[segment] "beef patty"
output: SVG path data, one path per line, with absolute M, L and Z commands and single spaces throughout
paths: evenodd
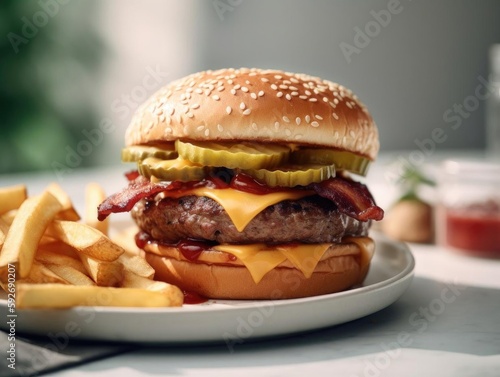
M 185 238 L 214 241 L 220 243 L 261 243 L 274 244 L 300 241 L 307 243 L 338 242 L 345 236 L 366 236 L 371 222 L 361 222 L 339 212 L 334 203 L 316 195 L 293 201 L 288 200 L 280 202 L 267 208 L 252 219 L 242 232 L 238 231 L 228 215 L 221 205 L 210 198 L 191 195 L 176 199 L 172 198 L 166 198 L 155 200 L 149 200 L 143 199 L 136 204 L 132 211 L 132 216 L 139 227 L 157 241 L 168 243 L 174 243 Z

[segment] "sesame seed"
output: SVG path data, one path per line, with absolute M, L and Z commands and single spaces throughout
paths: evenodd
M 337 121 L 339 119 L 338 115 L 336 113 L 332 113 L 332 115 Z
M 237 90 L 241 88 L 241 85 L 238 84 L 234 86 L 234 89 Z
M 251 128 L 256 131 L 258 130 L 257 124 L 256 123 L 252 123 Z
M 339 101 L 336 97 L 333 101 L 336 106 L 339 102 Z
M 232 79 L 228 79 L 227 82 L 228 84 L 232 85 L 233 84 L 233 80 Z
M 328 102 L 328 98 L 327 97 L 323 97 L 323 100 L 324 102 Z
M 290 121 L 288 117 L 287 116 L 283 116 L 282 118 L 284 122 L 285 121 L 286 123 L 290 123 Z
M 196 88 L 195 91 L 196 93 L 201 94 L 203 93 L 203 90 L 199 88 Z
M 299 89 L 297 87 L 293 86 L 290 85 L 289 88 L 291 90 L 296 91 Z
M 277 90 L 278 89 L 277 85 L 273 84 L 271 84 L 271 88 L 274 90 Z
M 315 118 L 319 120 L 323 120 L 323 118 L 319 115 L 315 115 Z
M 305 100 L 308 98 L 306 95 L 300 95 L 299 98 Z
M 277 120 L 274 124 L 275 129 L 278 130 L 280 126 L 280 124 Z
M 226 107 L 226 112 L 228 115 L 231 114 L 232 110 L 233 109 L 229 106 Z
M 191 112 L 188 112 L 187 115 L 189 118 L 193 118 L 194 116 L 195 115 Z
M 197 129 L 196 127 L 197 131 L 201 131 L 206 127 L 203 125 L 198 126 Z
M 220 86 L 216 89 L 220 92 L 221 92 L 225 90 L 225 87 L 224 86 Z
M 240 104 L 240 109 L 243 110 L 246 108 L 246 104 L 242 102 Z
M 291 77 L 290 80 L 292 83 L 298 84 L 299 82 L 299 80 L 295 79 L 297 78 Z
M 219 132 L 223 132 L 224 129 L 222 125 L 218 124 L 217 127 L 217 128 Z
M 243 115 L 249 115 L 251 112 L 251 110 L 249 109 L 247 109 L 243 111 Z
M 312 121 L 314 122 L 311 122 L 311 126 L 316 127 L 320 126 L 318 125 L 320 124 L 316 121 Z
M 283 95 L 283 91 L 282 93 L 281 91 L 277 93 L 277 97 L 281 98 Z
M 205 129 L 204 135 L 207 137 L 209 136 L 210 130 L 211 129 L 206 128 L 208 129 Z
M 305 94 L 307 95 L 311 95 L 312 94 L 309 90 L 305 90 Z
M 200 105 L 196 103 L 190 106 L 192 110 L 193 109 L 197 109 L 201 106 Z
M 263 92 L 262 90 L 258 92 L 258 96 L 260 97 L 264 96 L 264 90 Z
M 248 85 L 250 85 L 250 81 L 248 80 L 247 80 L 244 82 Z
M 235 89 L 231 89 L 231 93 L 234 95 L 236 95 L 236 90 Z
M 278 86 L 280 87 L 278 88 L 283 89 L 288 89 L 288 85 L 284 85 L 282 84 Z
M 282 78 L 282 76 L 280 75 L 275 75 L 274 77 L 279 80 L 283 79 Z
M 251 98 L 256 99 L 257 99 L 257 94 L 256 93 L 252 93 L 250 94 Z
M 309 124 L 311 119 L 309 115 L 306 115 L 305 117 L 306 123 L 308 123 Z
M 346 102 L 346 106 L 351 109 L 352 109 L 352 106 L 350 102 Z
M 247 87 L 243 86 L 242 88 L 241 86 L 241 90 L 246 93 L 250 91 L 249 90 Z
M 297 117 L 296 120 L 295 119 L 297 125 L 300 125 L 301 121 L 301 118 L 299 117 Z
M 268 79 L 264 77 L 262 77 L 261 80 L 263 82 L 267 82 L 265 83 L 269 82 L 269 79 Z
M 292 94 L 290 95 L 294 96 L 298 96 L 300 94 L 296 91 L 294 91 L 290 93 Z
M 291 95 L 287 93 L 285 97 L 286 97 L 287 100 L 291 100 Z
M 317 102 L 317 98 L 309 98 L 309 101 L 312 102 Z
M 220 100 L 220 97 L 217 95 L 213 95 L 212 98 L 213 100 L 218 101 Z

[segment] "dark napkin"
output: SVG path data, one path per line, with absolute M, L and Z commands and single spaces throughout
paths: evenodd
M 7 377 L 30 376 L 38 376 L 49 372 L 108 357 L 134 349 L 137 346 L 89 342 L 71 342 L 64 348 L 64 352 L 57 351 L 57 348 L 51 347 L 53 341 L 47 337 L 35 337 L 29 338 L 16 336 L 15 343 L 15 369 L 9 368 L 10 363 L 8 359 L 10 346 L 10 342 L 7 335 L 4 331 L 0 331 L 0 377 Z

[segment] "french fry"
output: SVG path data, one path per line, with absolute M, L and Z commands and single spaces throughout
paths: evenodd
M 6 223 L 0 218 L 0 250 L 1 250 L 10 226 Z
M 34 261 L 31 268 L 29 275 L 27 277 L 31 282 L 41 284 L 49 283 L 68 284 L 68 283 L 65 279 L 51 271 L 51 270 L 41 263 Z
M 69 283 L 73 285 L 77 285 L 82 286 L 82 285 L 91 286 L 97 285 L 87 275 L 76 269 L 72 267 L 67 265 L 53 264 L 45 264 L 45 266 L 54 273 L 65 280 Z
M 0 188 L 0 215 L 1 215 L 11 210 L 19 208 L 23 202 L 27 199 L 27 190 L 25 185 L 17 185 L 13 186 Z
M 99 260 L 110 262 L 116 260 L 124 251 L 121 247 L 115 244 L 106 236 L 97 230 L 85 224 L 61 220 L 54 220 L 49 226 L 45 234 L 49 236 L 57 239 L 72 247 L 80 253 Z
M 17 264 L 20 279 L 27 277 L 30 271 L 39 242 L 47 226 L 50 222 L 61 209 L 62 207 L 58 200 L 51 194 L 47 190 L 40 195 L 28 198 L 23 203 L 19 209 L 6 236 L 4 244 L 0 253 L 0 278 L 4 283 L 6 276 L 6 268 L 8 264 Z
M 94 282 L 99 286 L 108 286 L 106 287 L 118 286 L 123 279 L 123 266 L 118 260 L 110 262 L 103 261 L 94 259 L 85 255 L 80 255 L 81 260 L 87 272 Z
M 101 232 L 106 235 L 108 234 L 109 224 L 109 218 L 107 218 L 103 221 L 100 221 L 96 218 L 98 217 L 97 208 L 99 204 L 103 202 L 106 197 L 104 192 L 101 186 L 96 183 L 90 183 L 86 186 L 85 195 L 85 223 L 88 225 L 93 227 Z
M 18 210 L 17 209 L 13 209 L 0 216 L 0 218 L 3 222 L 9 226 L 11 225 L 14 219 L 17 214 Z
M 98 184 L 89 184 L 86 188 L 86 201 L 85 222 L 81 223 L 69 195 L 56 183 L 49 185 L 41 195 L 26 198 L 26 187 L 21 185 L 0 189 L 0 285 L 5 291 L 8 275 L 7 271 L 13 264 L 17 271 L 16 282 L 16 305 L 19 309 L 28 308 L 65 308 L 77 306 L 112 306 L 157 307 L 182 306 L 184 297 L 179 288 L 164 282 L 154 281 L 154 270 L 144 258 L 144 252 L 135 245 L 137 227 L 129 228 L 115 236 L 113 241 L 107 236 L 108 223 L 97 222 L 97 206 L 106 198 L 102 189 Z
M 58 284 L 17 284 L 16 306 L 20 309 L 27 308 L 67 308 L 77 306 L 150 307 L 168 307 L 178 303 L 164 293 L 135 288 L 122 288 L 87 286 L 77 286 Z
M 169 296 L 171 300 L 173 306 L 181 306 L 183 302 L 184 297 L 182 291 L 178 287 L 164 282 L 151 280 L 140 276 L 133 273 L 129 271 L 125 271 L 124 278 L 122 283 L 122 287 L 131 288 L 136 288 L 145 289 L 151 291 L 160 292 Z
M 88 274 L 86 269 L 80 260 L 68 255 L 59 253 L 50 249 L 40 248 L 35 256 L 36 260 L 45 264 L 51 264 L 71 267 L 71 268 L 76 270 L 83 274 Z
M 58 199 L 62 206 L 62 210 L 60 212 L 57 216 L 57 218 L 63 220 L 76 221 L 80 220 L 80 217 L 73 205 L 72 201 L 66 192 L 56 183 L 52 183 L 46 188 L 50 193 Z
M 154 277 L 155 271 L 144 258 L 136 255 L 130 255 L 125 253 L 120 256 L 118 260 L 123 264 L 125 270 L 132 272 L 135 274 L 145 278 L 151 279 Z

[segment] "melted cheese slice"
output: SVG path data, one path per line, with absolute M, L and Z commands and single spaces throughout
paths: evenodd
M 213 249 L 226 252 L 235 256 L 243 263 L 250 272 L 256 284 L 270 271 L 287 259 L 308 278 L 311 276 L 318 262 L 332 244 L 326 243 L 324 244 L 308 244 L 288 246 L 282 246 L 270 247 L 263 244 L 239 245 L 217 245 Z
M 287 260 L 291 262 L 293 266 L 302 272 L 306 278 L 310 278 L 320 260 L 328 249 L 335 244 L 329 243 L 323 243 L 319 244 L 308 244 L 267 246 L 263 244 L 237 245 L 216 245 L 214 249 L 228 253 L 239 259 L 249 271 L 255 283 L 259 283 L 262 278 L 270 271 L 283 262 Z M 360 277 L 363 279 L 368 269 L 374 253 L 374 243 L 369 237 L 347 237 L 342 240 L 342 243 L 355 243 L 360 249 L 359 259 L 360 269 Z M 340 253 L 338 256 L 344 255 Z
M 313 192 L 305 190 L 301 190 L 282 192 L 271 193 L 263 195 L 253 194 L 230 188 L 220 189 L 201 187 L 178 194 L 166 192 L 164 195 L 174 197 L 192 195 L 209 197 L 219 203 L 225 210 L 239 232 L 242 232 L 251 220 L 266 208 L 279 202 L 286 200 L 296 200 L 313 194 Z

